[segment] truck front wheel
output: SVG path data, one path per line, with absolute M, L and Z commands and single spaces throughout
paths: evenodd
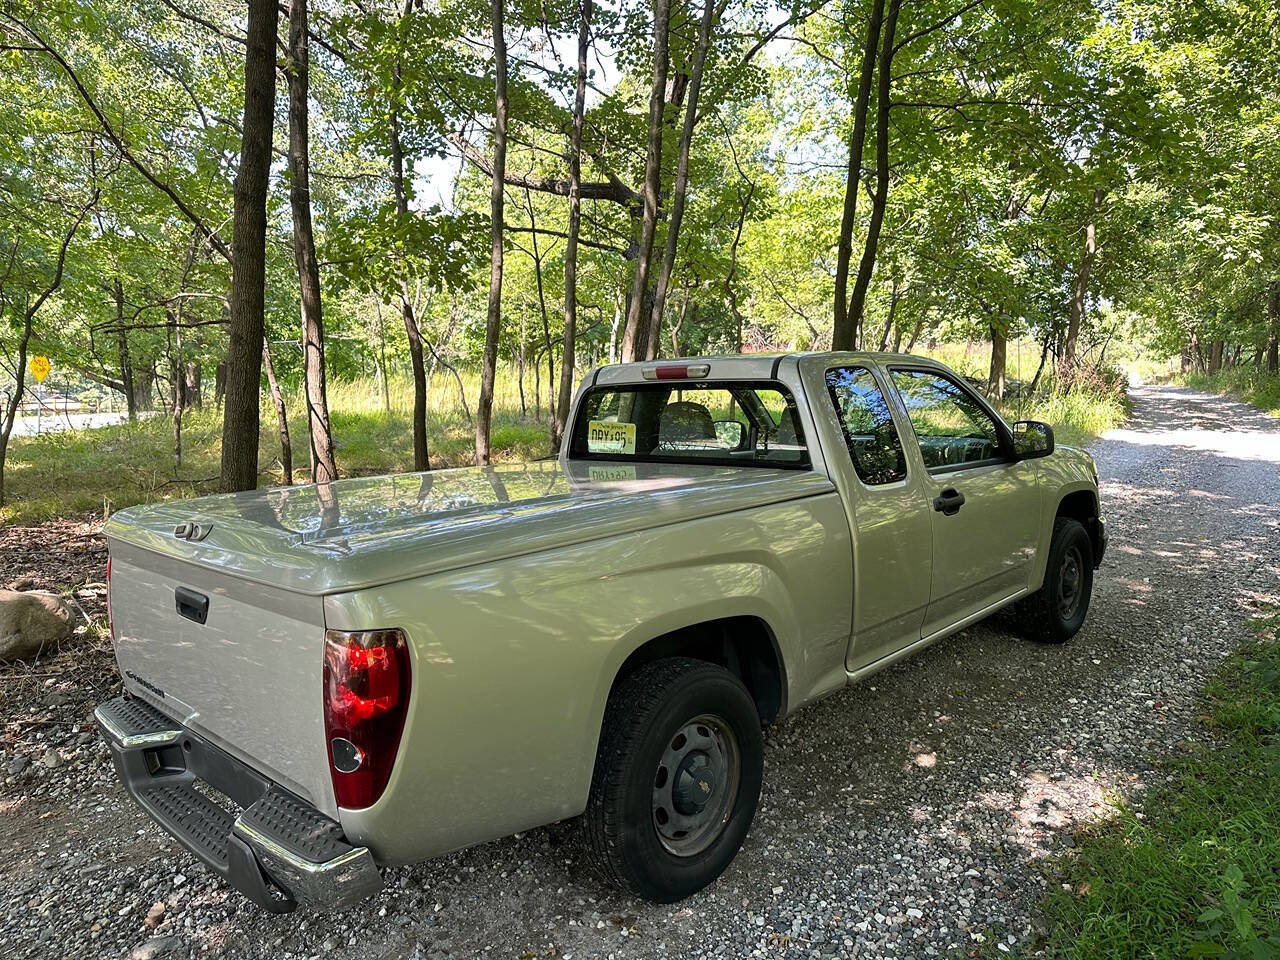
M 587 843 L 605 877 L 644 899 L 670 904 L 714 882 L 736 855 L 752 822 L 757 805 L 763 770 L 763 743 L 760 720 L 753 699 L 737 676 L 717 665 L 687 658 L 666 658 L 643 666 L 617 683 L 608 700 L 587 810 L 582 820 Z
M 1046 642 L 1061 643 L 1070 639 L 1083 625 L 1090 603 L 1093 575 L 1093 556 L 1092 543 L 1084 526 L 1075 519 L 1060 516 L 1055 522 L 1043 584 L 1040 590 L 1020 602 L 1018 612 L 1022 630 L 1029 638 Z

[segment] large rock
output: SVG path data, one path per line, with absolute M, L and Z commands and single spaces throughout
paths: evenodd
M 75 609 L 68 603 L 53 594 L 15 591 L 0 589 L 0 663 L 35 658 L 43 649 L 47 649 L 72 636 L 76 623 Z

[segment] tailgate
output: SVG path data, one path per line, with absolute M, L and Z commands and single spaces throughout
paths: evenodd
M 325 746 L 322 709 L 323 601 L 319 596 L 307 596 L 233 577 L 218 570 L 158 554 L 120 540 L 111 540 L 111 606 L 117 659 L 127 689 L 329 815 L 336 817 Z

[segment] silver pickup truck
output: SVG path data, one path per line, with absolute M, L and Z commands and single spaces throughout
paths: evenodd
M 849 353 L 707 358 L 601 367 L 587 376 L 576 397 L 559 461 L 366 478 L 153 505 L 118 512 L 108 524 L 111 629 L 126 694 L 97 708 L 97 718 L 128 792 L 172 835 L 256 903 L 270 910 L 351 904 L 380 888 L 379 866 L 414 861 L 550 822 L 579 816 L 586 849 L 607 878 L 642 897 L 670 903 L 711 883 L 736 855 L 753 820 L 762 778 L 762 727 L 1012 603 L 1031 638 L 1061 643 L 1081 628 L 1106 540 L 1092 458 L 1054 443 L 1050 427 L 1030 420 L 1008 425 L 967 383 L 942 365 L 912 356 Z

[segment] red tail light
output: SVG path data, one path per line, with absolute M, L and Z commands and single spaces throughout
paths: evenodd
M 331 777 L 338 806 L 355 810 L 373 805 L 385 790 L 398 750 L 408 706 L 410 671 L 407 643 L 399 629 L 353 632 L 326 630 L 324 664 L 324 716 Z

